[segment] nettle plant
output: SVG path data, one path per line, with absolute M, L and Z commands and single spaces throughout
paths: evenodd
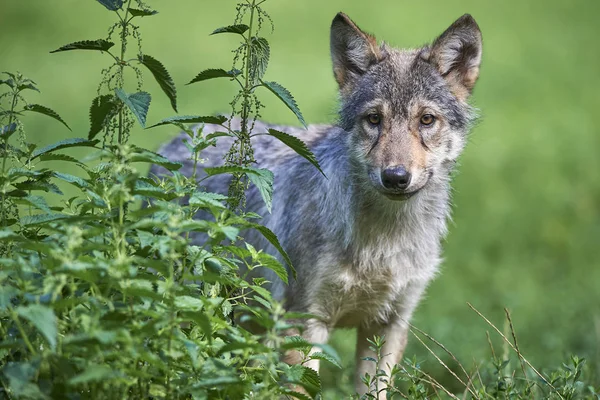
M 269 57 L 269 42 L 258 34 L 268 16 L 261 6 L 264 1 L 246 0 L 238 5 L 235 24 L 213 31 L 240 35 L 241 45 L 235 52 L 234 68 L 205 70 L 191 82 L 224 76 L 241 87 L 230 107 L 242 122 L 240 130 L 232 130 L 227 118 L 218 116 L 176 116 L 161 121 L 154 126 L 172 124 L 186 131 L 195 166 L 201 168 L 199 153 L 222 136 L 233 136 L 235 143 L 223 167 L 207 169 L 207 175 L 234 174 L 230 196 L 204 192 L 195 172 L 189 177 L 177 172 L 181 165 L 129 142 L 138 123 L 144 129 L 152 95 L 143 90 L 143 75 L 150 72 L 177 112 L 176 86 L 163 64 L 153 57 L 143 53 L 140 29 L 135 25 L 137 19 L 158 14 L 141 0 L 97 0 L 116 20 L 105 39 L 79 41 L 58 48 L 55 52 L 82 50 L 102 52 L 112 63 L 103 69 L 98 92 L 90 108 L 90 129 L 86 138 L 71 138 L 40 149 L 27 142 L 22 117 L 26 112 L 40 113 L 66 124 L 57 113 L 47 107 L 26 102 L 26 91 L 38 90 L 34 82 L 17 74 L 6 74 L 0 86 L 8 90 L 0 94 L 1 213 L 0 220 L 0 398 L 181 399 L 277 398 L 282 395 L 305 399 L 317 397 L 321 389 L 318 374 L 302 365 L 289 366 L 281 361 L 283 352 L 294 349 L 307 353 L 311 346 L 299 337 L 285 338 L 283 332 L 291 327 L 286 321 L 303 317 L 286 313 L 259 281 L 246 282 L 241 271 L 269 267 L 286 281 L 287 272 L 278 259 L 244 242 L 243 230 L 258 229 L 278 250 L 293 272 L 292 264 L 273 233 L 259 223 L 258 215 L 243 210 L 244 190 L 249 183 L 257 185 L 266 203 L 271 201 L 273 175 L 269 171 L 254 168 L 250 140 L 253 123 L 262 107 L 255 90 L 265 88 L 276 95 L 303 121 L 301 113 L 289 92 L 277 83 L 263 81 Z M 269 131 L 317 166 L 316 160 L 301 141 L 282 132 Z M 147 177 L 135 168 L 136 163 L 157 164 L 172 172 L 165 177 Z M 67 174 L 44 167 L 47 161 L 61 162 L 80 173 Z M 90 151 L 82 160 L 63 153 L 63 149 L 86 146 Z M 203 136 L 201 126 L 204 122 L 222 125 L 223 133 Z M 312 356 L 338 363 L 337 356 L 329 348 Z M 248 321 L 261 328 L 259 335 L 248 331 L 235 321 Z M 66 199 L 61 190 L 63 184 L 73 185 L 78 195 Z M 207 238 L 202 244 L 191 244 L 191 235 L 203 234 Z M 46 192 L 60 196 L 61 202 L 48 202 Z M 193 219 L 201 211 L 212 216 L 211 220 Z

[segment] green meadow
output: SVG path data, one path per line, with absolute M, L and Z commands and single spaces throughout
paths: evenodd
M 329 57 L 329 25 L 336 12 L 345 11 L 359 26 L 396 47 L 413 47 L 429 42 L 463 13 L 473 14 L 483 32 L 484 48 L 481 76 L 471 99 L 482 115 L 471 136 L 454 181 L 454 210 L 441 270 L 415 314 L 412 323 L 446 346 L 469 371 L 488 364 L 493 356 L 485 334 L 488 330 L 497 355 L 509 354 L 499 335 L 466 304 L 471 304 L 510 337 L 504 309 L 509 309 L 521 352 L 538 370 L 556 369 L 571 353 L 587 359 L 589 381 L 600 383 L 600 91 L 599 2 L 579 0 L 492 1 L 320 0 L 271 0 L 265 5 L 276 25 L 273 34 L 265 27 L 272 54 L 266 77 L 287 87 L 297 100 L 306 120 L 313 124 L 336 121 L 336 87 Z M 30 93 L 28 99 L 53 108 L 69 123 L 73 133 L 46 117 L 28 116 L 25 121 L 29 140 L 42 145 L 73 136 L 86 137 L 89 126 L 88 111 L 109 56 L 94 52 L 48 53 L 61 45 L 80 40 L 105 38 L 114 16 L 93 0 L 0 0 L 0 71 L 20 72 L 37 82 L 42 94 Z M 144 52 L 162 61 L 178 85 L 179 115 L 229 113 L 229 103 L 237 87 L 223 79 L 185 86 L 198 72 L 208 68 L 231 68 L 232 54 L 238 39 L 233 35 L 208 36 L 215 28 L 234 23 L 235 0 L 148 1 L 160 14 L 140 20 Z M 341 330 L 334 334 L 333 344 L 343 358 L 343 371 L 325 366 L 326 399 L 347 397 L 352 387 L 354 332 Z M 418 340 L 411 336 L 405 356 L 418 359 L 423 369 L 452 388 L 453 378 Z M 147 78 L 146 88 L 154 94 L 148 118 L 149 124 L 173 115 L 168 101 L 152 78 Z M 154 149 L 177 133 L 171 128 L 163 127 L 145 131 L 139 128 L 132 134 L 132 143 Z M 297 124 L 294 115 L 266 91 L 263 119 L 277 123 Z M 435 350 L 453 369 L 456 365 L 445 353 Z

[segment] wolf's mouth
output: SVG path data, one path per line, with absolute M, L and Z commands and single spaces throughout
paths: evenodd
M 419 189 L 409 192 L 394 193 L 390 192 L 382 192 L 388 199 L 396 201 L 402 201 L 407 200 L 416 194 L 421 190 Z

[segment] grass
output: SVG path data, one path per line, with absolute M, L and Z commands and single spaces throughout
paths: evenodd
M 362 27 L 395 46 L 408 47 L 426 43 L 466 11 L 474 15 L 484 34 L 484 63 L 473 100 L 483 115 L 462 158 L 460 172 L 455 179 L 454 218 L 445 246 L 445 259 L 441 276 L 432 284 L 412 323 L 447 346 L 464 364 L 491 358 L 485 332 L 489 327 L 465 304 L 469 302 L 499 326 L 503 326 L 504 306 L 510 309 L 521 349 L 528 359 L 539 368 L 556 365 L 572 352 L 586 358 L 597 377 L 600 372 L 600 200 L 600 134 L 595 116 L 600 104 L 597 92 L 600 87 L 597 17 L 600 3 L 581 1 L 480 2 L 473 0 L 458 3 L 443 1 L 412 2 L 385 0 L 362 2 L 304 0 L 293 2 L 272 2 L 267 6 L 277 26 L 271 40 L 272 56 L 267 78 L 281 82 L 294 94 L 307 120 L 313 123 L 334 121 L 336 88 L 330 68 L 328 41 L 330 19 L 343 9 Z M 101 76 L 95 65 L 100 54 L 48 54 L 52 50 L 71 41 L 104 37 L 109 16 L 94 1 L 66 1 L 57 2 L 4 0 L 0 20 L 4 33 L 0 38 L 0 70 L 19 71 L 36 80 L 43 92 L 43 103 L 57 110 L 74 130 L 73 134 L 42 118 L 28 117 L 29 139 L 42 145 L 70 136 L 85 136 L 88 128 L 87 111 L 95 89 L 92 78 Z M 180 114 L 205 114 L 227 112 L 232 86 L 216 81 L 193 87 L 184 86 L 197 72 L 210 67 L 229 68 L 231 55 L 221 49 L 235 46 L 235 37 L 208 37 L 213 28 L 231 23 L 234 1 L 203 0 L 207 5 L 201 13 L 192 0 L 178 0 L 176 4 L 156 5 L 160 12 L 144 35 L 145 51 L 163 61 L 179 86 Z M 353 331 L 338 331 L 333 343 L 344 356 L 344 371 L 325 370 L 331 396 L 347 391 L 351 382 Z M 425 362 L 439 378 L 451 383 L 451 378 L 415 339 L 409 341 L 407 354 Z M 133 141 L 154 148 L 175 133 L 168 128 L 134 132 Z M 266 95 L 264 119 L 279 123 L 294 123 L 292 114 Z M 173 114 L 166 99 L 156 96 L 147 119 L 151 122 Z

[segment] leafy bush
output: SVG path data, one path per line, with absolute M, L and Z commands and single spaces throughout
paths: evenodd
M 263 80 L 270 56 L 269 42 L 258 34 L 265 25 L 273 24 L 260 1 L 246 0 L 238 4 L 233 25 L 216 29 L 213 34 L 238 34 L 241 40 L 230 69 L 211 69 L 200 72 L 190 83 L 225 77 L 241 87 L 231 103 L 232 113 L 242 120 L 240 131 L 232 130 L 226 117 L 193 115 L 167 118 L 152 126 L 173 124 L 187 133 L 195 169 L 190 177 L 177 172 L 180 166 L 151 151 L 131 144 L 129 139 L 137 123 L 144 129 L 152 95 L 143 90 L 143 74 L 153 76 L 177 112 L 177 89 L 163 63 L 142 51 L 141 31 L 135 21 L 158 14 L 141 0 L 97 0 L 116 20 L 105 39 L 75 41 L 53 51 L 87 50 L 103 53 L 113 62 L 102 70 L 103 77 L 89 111 L 91 125 L 86 138 L 72 138 L 41 148 L 28 143 L 21 117 L 28 112 L 49 117 L 69 128 L 57 112 L 43 105 L 28 103 L 28 93 L 39 91 L 37 83 L 19 74 L 4 73 L 0 98 L 0 187 L 0 285 L 0 398 L 73 399 L 157 398 L 266 399 L 287 396 L 303 399 L 320 397 L 322 392 L 319 375 L 302 365 L 289 366 L 281 361 L 285 351 L 299 350 L 307 361 L 311 343 L 284 334 L 292 327 L 288 322 L 305 316 L 285 312 L 264 287 L 264 280 L 245 281 L 244 271 L 269 267 L 286 281 L 287 273 L 279 259 L 244 242 L 241 232 L 250 228 L 260 231 L 278 250 L 292 272 L 294 268 L 272 232 L 257 222 L 258 216 L 244 210 L 244 191 L 249 183 L 258 186 L 267 205 L 271 201 L 272 173 L 252 166 L 251 129 L 263 106 L 256 91 L 262 88 L 278 97 L 304 124 L 303 116 L 290 93 L 281 84 Z M 522 369 L 523 379 L 517 379 L 506 360 L 494 358 L 492 367 L 459 378 L 472 398 L 574 398 L 598 395 L 580 382 L 583 360 L 573 357 L 570 364 L 547 378 Z M 372 398 L 380 392 L 407 398 L 457 397 L 430 377 L 415 360 L 408 360 L 394 368 L 392 376 L 364 377 Z M 226 156 L 226 167 L 204 170 L 210 175 L 230 173 L 234 175 L 229 196 L 205 192 L 197 178 L 201 151 L 223 136 L 234 137 L 233 149 Z M 268 133 L 281 140 L 319 168 L 317 161 L 302 142 L 284 133 L 272 130 Z M 172 173 L 163 177 L 147 177 L 134 166 L 140 163 L 160 165 Z M 327 346 L 310 356 L 340 366 L 336 353 Z M 80 172 L 79 176 L 47 168 L 48 162 L 59 162 Z M 196 124 L 221 124 L 223 132 L 207 135 Z M 88 154 L 80 160 L 62 151 L 76 147 L 87 148 Z M 78 195 L 68 198 L 62 193 L 65 184 L 74 187 Z M 382 338 L 375 338 L 372 344 L 381 357 Z M 396 380 L 400 386 L 384 389 L 386 382 Z M 212 216 L 208 219 L 195 219 L 199 212 Z M 200 244 L 190 239 L 199 234 L 203 239 Z M 261 328 L 250 333 L 246 323 Z M 50 194 L 58 196 L 59 202 L 50 201 Z

